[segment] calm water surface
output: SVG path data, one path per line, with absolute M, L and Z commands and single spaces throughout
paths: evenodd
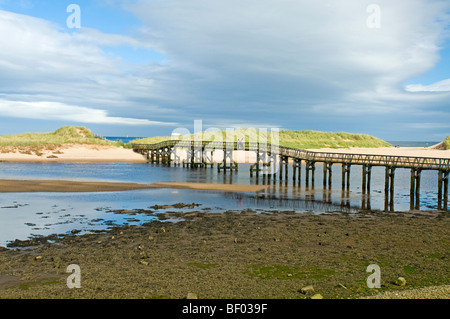
M 373 167 L 370 198 L 361 194 L 361 167 L 352 166 L 350 193 L 341 194 L 341 168 L 337 165 L 333 167 L 333 189 L 325 192 L 322 187 L 322 170 L 319 164 L 316 170 L 316 184 L 314 189 L 306 189 L 304 185 L 304 166 L 302 173 L 302 184 L 293 185 L 291 170 L 287 184 L 278 180 L 249 177 L 249 165 L 240 164 L 238 172 L 223 174 L 214 169 L 188 169 L 180 167 L 166 167 L 144 163 L 5 163 L 1 163 L 0 179 L 54 179 L 141 183 L 148 184 L 156 182 L 189 182 L 255 184 L 269 183 L 269 187 L 264 191 L 256 193 L 241 193 L 171 189 L 154 189 L 119 192 L 85 193 L 26 193 L 0 194 L 0 246 L 5 246 L 8 242 L 18 239 L 24 240 L 32 236 L 42 236 L 52 234 L 65 234 L 76 228 L 83 232 L 101 230 L 117 225 L 130 224 L 140 224 L 153 220 L 158 217 L 142 214 L 129 215 L 112 213 L 112 210 L 127 209 L 148 209 L 155 204 L 162 205 L 181 203 L 197 203 L 202 205 L 194 209 L 183 209 L 183 211 L 201 210 L 216 212 L 235 210 L 252 209 L 258 211 L 283 210 L 318 213 L 337 212 L 357 213 L 364 205 L 376 210 L 384 210 L 384 168 Z M 437 172 L 425 170 L 422 174 L 421 189 L 421 210 L 437 210 Z M 395 180 L 395 210 L 410 210 L 409 195 L 410 169 L 397 169 Z

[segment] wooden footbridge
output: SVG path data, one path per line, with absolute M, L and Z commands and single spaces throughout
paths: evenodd
M 339 153 L 310 151 L 262 143 L 219 142 L 171 140 L 155 144 L 137 144 L 133 146 L 134 151 L 145 155 L 150 162 L 168 165 L 183 165 L 183 167 L 200 168 L 214 165 L 213 157 L 215 152 L 223 153 L 222 161 L 217 163 L 217 169 L 224 172 L 238 170 L 238 165 L 234 160 L 234 151 L 246 151 L 255 152 L 256 159 L 250 168 L 250 175 L 258 177 L 262 173 L 269 178 L 279 176 L 280 180 L 288 181 L 288 165 L 292 164 L 292 179 L 294 183 L 301 183 L 301 167 L 305 164 L 305 186 L 313 188 L 315 183 L 315 171 L 317 163 L 323 163 L 323 187 L 331 189 L 332 183 L 332 166 L 336 164 L 342 166 L 342 191 L 349 191 L 350 185 L 350 174 L 352 165 L 362 166 L 362 194 L 370 194 L 372 167 L 378 166 L 385 167 L 385 209 L 393 208 L 395 169 L 400 168 L 411 169 L 410 191 L 411 207 L 419 209 L 419 201 L 421 174 L 423 170 L 435 170 L 438 174 L 438 210 L 448 210 L 448 190 L 450 166 L 450 158 L 436 158 L 401 156 Z

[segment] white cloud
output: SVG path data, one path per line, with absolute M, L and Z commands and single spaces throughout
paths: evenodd
M 418 84 L 410 85 L 406 86 L 406 90 L 410 92 L 450 92 L 450 79 L 446 79 L 429 85 L 424 85 Z
M 167 123 L 156 121 L 152 121 L 145 119 L 118 117 L 109 116 L 107 111 L 103 110 L 64 104 L 63 103 L 49 102 L 35 102 L 13 101 L 4 100 L 0 99 L 0 114 L 7 117 L 15 117 L 32 119 L 53 120 L 61 120 L 69 122 L 91 123 L 100 124 L 131 125 L 173 125 L 176 123 Z
M 102 46 L 127 46 L 137 48 L 149 48 L 149 44 L 139 42 L 136 38 L 115 34 L 105 34 L 97 30 L 81 28 L 79 32 L 67 33 L 46 20 L 0 10 L 0 94 L 4 99 L 0 108 L 0 116 L 28 117 L 54 119 L 64 119 L 86 123 L 102 123 L 124 125 L 164 124 L 165 121 L 153 121 L 146 118 L 170 114 L 170 110 L 162 110 L 157 104 L 148 102 L 160 95 L 158 85 L 151 77 L 152 72 L 158 73 L 160 66 L 147 64 L 135 70 L 118 57 L 108 55 L 102 50 Z M 145 119 L 135 119 L 131 117 L 111 117 L 106 114 L 112 113 L 134 114 Z M 22 112 L 9 111 L 9 107 L 20 108 Z M 136 103 L 135 99 L 145 101 L 144 103 Z M 29 112 L 25 111 L 27 107 L 31 108 Z
M 450 2 L 443 0 L 375 1 L 381 7 L 381 29 L 367 28 L 367 6 L 374 1 L 348 0 L 247 0 L 212 1 L 208 0 L 137 0 L 133 2 L 114 0 L 109 3 L 120 3 L 143 22 L 138 38 L 115 34 L 106 34 L 90 28 L 68 33 L 44 20 L 0 11 L 0 94 L 9 101 L 60 103 L 68 113 L 82 111 L 101 121 L 123 123 L 108 114 L 119 114 L 130 123 L 135 116 L 145 120 L 159 118 L 160 122 L 192 122 L 193 118 L 203 119 L 205 126 L 265 125 L 300 129 L 306 125 L 315 129 L 330 130 L 322 117 L 333 118 L 328 123 L 338 123 L 339 118 L 353 118 L 359 123 L 373 113 L 383 120 L 406 115 L 411 122 L 420 122 L 420 115 L 427 111 L 441 112 L 448 117 L 448 81 L 428 86 L 402 86 L 406 80 L 422 75 L 436 65 L 449 20 Z M 164 65 L 150 64 L 133 67 L 118 57 L 105 54 L 104 47 L 123 46 L 148 49 L 154 48 L 168 59 Z M 378 129 L 379 123 L 368 123 Z
M 139 0 L 135 6 L 128 6 L 146 25 L 149 30 L 158 30 L 147 37 L 149 41 L 160 42 L 174 67 L 166 72 L 172 84 L 184 83 L 183 89 L 193 94 L 190 103 L 199 106 L 193 110 L 202 110 L 209 104 L 227 108 L 230 112 L 259 112 L 263 109 L 275 108 L 281 114 L 292 113 L 293 106 L 304 109 L 317 104 L 324 111 L 334 111 L 336 101 L 344 105 L 341 110 L 353 115 L 355 108 L 362 112 L 381 111 L 395 111 L 398 102 L 407 102 L 414 98 L 400 85 L 406 80 L 422 74 L 433 67 L 439 59 L 439 46 L 444 36 L 444 28 L 449 19 L 445 12 L 450 8 L 449 2 L 416 0 L 406 1 L 394 1 L 382 0 L 375 2 L 381 7 L 381 29 L 369 29 L 366 24 L 367 16 L 366 7 L 373 2 L 356 0 L 301 1 L 277 0 L 242 1 L 238 0 L 220 1 L 198 0 Z M 364 108 L 364 104 L 370 104 L 372 108 Z M 393 103 L 385 104 L 391 97 Z

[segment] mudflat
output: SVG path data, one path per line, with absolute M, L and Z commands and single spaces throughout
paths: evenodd
M 17 193 L 21 192 L 25 193 L 34 192 L 95 192 L 118 191 L 123 191 L 132 190 L 154 188 L 150 185 L 131 183 L 98 182 L 69 181 L 67 180 L 0 180 L 0 193 Z
M 219 213 L 194 210 L 187 212 L 136 211 L 136 213 L 153 214 L 159 219 L 141 226 L 115 227 L 108 231 L 82 235 L 71 234 L 60 237 L 53 236 L 12 243 L 10 247 L 28 247 L 12 249 L 0 249 L 0 298 L 148 298 L 179 299 L 193 293 L 200 298 L 260 298 L 305 299 L 318 292 L 325 298 L 356 298 L 372 296 L 387 292 L 395 297 L 414 288 L 449 285 L 450 219 L 448 213 L 434 212 L 363 212 L 355 214 L 332 213 L 319 215 L 277 211 L 267 212 L 244 211 Z M 377 264 L 380 268 L 381 289 L 367 288 L 367 279 L 372 273 L 366 272 L 369 264 Z M 74 264 L 80 267 L 80 288 L 69 289 L 67 267 Z M 448 289 L 438 289 L 439 294 L 420 293 L 420 298 L 449 298 Z M 406 286 L 395 285 L 398 276 L 406 279 Z
M 261 185 L 227 184 L 195 183 L 181 182 L 165 182 L 149 184 L 128 183 L 116 182 L 91 182 L 63 180 L 0 180 L 0 193 L 16 193 L 39 192 L 98 192 L 121 191 L 156 188 L 180 188 L 185 189 L 208 190 L 239 192 L 255 192 L 263 190 L 268 186 Z

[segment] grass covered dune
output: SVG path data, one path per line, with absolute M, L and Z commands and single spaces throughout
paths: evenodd
M 275 143 L 287 147 L 307 149 L 319 149 L 323 148 L 336 149 L 361 148 L 378 148 L 393 147 L 389 143 L 373 136 L 365 134 L 358 134 L 342 132 L 325 132 L 306 130 L 300 131 L 282 130 L 277 134 L 270 132 L 261 132 L 253 128 L 246 129 L 241 128 L 228 132 L 223 130 L 211 132 L 207 131 L 182 136 L 178 138 L 185 140 L 196 139 L 206 141 L 236 141 L 243 138 L 247 142 L 262 142 Z M 99 137 L 90 130 L 85 127 L 69 126 L 64 126 L 53 132 L 46 132 L 26 133 L 0 136 L 0 147 L 2 152 L 7 152 L 12 150 L 23 149 L 34 151 L 41 149 L 51 149 L 59 146 L 71 144 L 86 145 L 99 145 L 132 148 L 132 144 L 153 144 L 173 139 L 171 136 L 158 136 L 145 138 L 135 140 L 127 144 L 120 142 L 109 141 Z M 450 135 L 443 142 L 439 143 L 439 149 L 444 150 L 450 150 Z
M 336 133 L 315 131 L 308 130 L 302 131 L 297 131 L 283 130 L 279 132 L 278 137 L 270 132 L 260 132 L 255 129 L 244 129 L 240 128 L 230 132 L 223 131 L 208 132 L 204 132 L 183 136 L 182 139 L 201 139 L 207 141 L 235 141 L 244 138 L 246 142 L 258 142 L 266 141 L 269 143 L 278 141 L 279 145 L 287 147 L 308 149 L 327 148 L 348 148 L 353 147 L 368 148 L 391 147 L 392 145 L 378 138 L 364 134 L 357 134 L 341 132 Z M 142 144 L 153 144 L 172 139 L 170 136 L 159 136 L 135 140 L 133 143 Z
M 313 131 L 308 130 L 302 131 L 296 131 L 284 130 L 279 132 L 278 136 L 270 132 L 260 132 L 253 128 L 247 129 L 240 128 L 227 133 L 226 131 L 204 132 L 182 136 L 181 139 L 201 139 L 205 141 L 228 141 L 232 140 L 236 141 L 243 138 L 248 142 L 273 142 L 283 146 L 297 148 L 334 148 L 367 147 L 371 148 L 388 147 L 393 146 L 388 143 L 378 138 L 364 134 L 356 134 L 341 132 L 337 133 Z M 64 126 L 53 132 L 48 132 L 26 133 L 0 136 L 0 147 L 21 147 L 58 146 L 67 144 L 100 145 L 123 147 L 127 147 L 131 148 L 133 143 L 140 144 L 152 144 L 164 141 L 171 140 L 171 136 L 158 136 L 135 140 L 128 144 L 109 141 L 99 138 L 90 130 L 84 127 L 70 126 Z
M 27 133 L 11 135 L 0 136 L 0 146 L 26 146 L 49 145 L 60 145 L 72 143 L 73 144 L 86 144 L 107 145 L 111 145 L 112 143 L 96 137 L 90 130 L 84 127 L 64 126 L 53 132 L 47 132 L 43 133 L 39 132 L 35 133 Z
M 132 144 L 125 144 L 121 142 L 114 142 L 106 140 L 95 135 L 88 129 L 84 127 L 65 126 L 53 132 L 39 133 L 28 133 L 0 136 L 0 161 L 14 162 L 47 161 L 60 162 L 64 161 L 69 162 L 139 162 L 146 160 L 139 154 L 135 153 L 131 150 Z
M 446 150 L 450 150 L 450 136 L 447 136 L 445 140 L 443 141 L 444 147 Z

